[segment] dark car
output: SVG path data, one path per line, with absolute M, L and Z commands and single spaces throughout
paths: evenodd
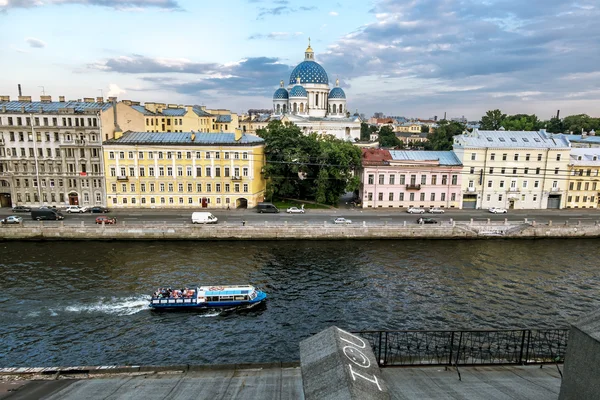
M 419 218 L 418 220 L 417 218 L 417 223 L 420 224 L 437 224 L 438 222 L 436 219 L 432 218 Z
M 104 223 L 105 225 L 108 224 L 116 224 L 117 221 L 116 218 L 112 217 L 104 216 L 100 216 L 96 218 L 95 221 L 96 224 L 100 224 Z
M 12 208 L 13 213 L 14 212 L 31 212 L 31 208 L 30 207 L 22 206 L 16 206 Z
M 89 212 L 92 213 L 107 213 L 111 211 L 108 208 L 99 206 L 95 206 L 95 207 L 90 208 Z

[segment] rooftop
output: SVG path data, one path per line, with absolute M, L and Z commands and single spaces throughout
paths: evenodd
M 81 113 L 81 114 L 92 111 L 97 111 L 109 109 L 113 105 L 110 103 L 84 102 L 77 101 L 55 102 L 36 102 L 14 101 L 0 101 L 0 111 L 6 110 L 7 113 L 31 113 L 36 114 L 41 112 L 46 113 L 57 113 L 62 109 L 73 109 L 75 113 Z
M 391 150 L 390 153 L 393 161 L 439 161 L 439 165 L 458 166 L 462 165 L 461 162 L 453 151 L 427 151 L 421 150 L 405 151 Z
M 235 133 L 203 133 L 181 132 L 137 132 L 127 131 L 118 139 L 112 139 L 104 142 L 104 145 L 139 145 L 143 144 L 148 145 L 257 145 L 262 144 L 264 140 L 256 136 L 243 134 L 241 140 L 235 141 Z M 194 135 L 194 139 L 192 141 L 192 135 Z
M 600 148 L 572 148 L 570 154 L 570 160 L 569 164 L 573 165 L 592 166 L 600 166 Z
M 570 148 L 570 143 L 564 136 L 558 135 L 552 135 L 545 132 L 545 130 L 535 131 L 491 131 L 474 129 L 473 132 L 454 136 L 454 147 L 491 148 Z

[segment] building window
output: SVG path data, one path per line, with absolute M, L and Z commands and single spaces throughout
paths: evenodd
M 537 161 L 542 161 L 542 154 L 538 154 L 537 159 Z
M 476 160 L 476 153 L 471 153 L 471 160 L 474 161 Z
M 381 174 L 380 173 L 378 183 L 380 184 L 384 184 L 384 176 L 385 175 Z
M 493 161 L 495 160 L 495 153 L 491 153 L 490 156 L 490 160 Z
M 470 174 L 474 174 L 475 168 L 474 167 L 470 167 Z
M 426 175 L 421 175 L 421 185 L 425 185 L 426 183 Z
M 373 174 L 369 174 L 368 177 L 368 184 L 370 185 L 374 184 L 374 176 Z
M 514 155 L 514 161 L 518 161 L 519 159 L 519 154 L 517 153 L 515 154 Z
M 530 161 L 530 154 L 526 154 L 525 159 L 526 161 Z
M 393 201 L 394 195 L 391 191 L 388 196 L 388 201 Z
M 556 155 L 556 161 L 560 161 L 561 159 L 561 154 L 560 153 Z
M 505 161 L 507 160 L 507 154 L 506 153 L 502 155 L 502 160 Z
M 559 174 L 559 168 L 555 168 L 554 174 L 557 175 Z

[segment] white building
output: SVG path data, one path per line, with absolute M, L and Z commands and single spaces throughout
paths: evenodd
M 337 79 L 335 87 L 330 88 L 328 75 L 324 68 L 314 60 L 314 53 L 309 43 L 308 47 L 305 52 L 305 59 L 295 67 L 290 76 L 288 87 L 286 88 L 283 79 L 280 83 L 280 87 L 275 92 L 273 98 L 273 113 L 277 116 L 281 116 L 282 121 L 294 123 L 307 133 L 315 132 L 321 134 L 329 134 L 343 140 L 354 141 L 360 139 L 360 117 L 356 115 L 351 117 L 347 109 L 346 96 Z
M 463 164 L 462 178 L 463 200 L 462 208 L 483 208 L 498 207 L 510 209 L 535 209 L 560 208 L 564 206 L 568 177 L 568 166 L 570 151 L 570 142 L 564 137 L 553 136 L 543 131 L 487 131 L 475 129 L 473 132 L 455 136 L 453 147 L 454 151 Z

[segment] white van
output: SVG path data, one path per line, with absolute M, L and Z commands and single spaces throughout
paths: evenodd
M 212 213 L 208 212 L 194 212 L 192 215 L 192 223 L 195 224 L 215 224 L 219 221 L 218 220 Z

